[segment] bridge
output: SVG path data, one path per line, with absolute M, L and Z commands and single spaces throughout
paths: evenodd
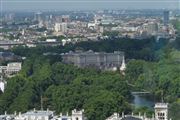
M 135 95 L 136 94 L 150 94 L 150 92 L 146 91 L 138 91 L 134 92 L 130 92 Z
M 23 46 L 27 45 L 25 46 L 31 45 L 35 45 L 33 46 L 40 45 L 47 45 L 52 46 L 61 45 L 61 42 L 58 41 L 54 42 L 48 42 L 44 41 L 40 42 L 21 42 L 7 41 L 0 41 L 0 47 L 6 49 L 7 49 L 11 48 L 15 46 Z
M 46 45 L 57 44 L 57 45 L 62 43 L 60 42 L 9 42 L 11 43 L 7 42 L 8 43 L 4 42 L 5 43 L 0 42 L 0 46 L 9 46 L 22 45 L 30 44 L 39 45 Z
M 144 89 L 140 90 L 142 91 L 138 91 L 130 92 L 135 95 L 138 94 L 150 94 L 150 92 Z M 127 85 L 128 85 L 132 87 L 136 87 L 136 86 L 132 84 L 127 81 L 126 80 Z

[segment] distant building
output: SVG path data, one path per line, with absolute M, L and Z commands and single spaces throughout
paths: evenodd
M 55 23 L 55 24 L 54 28 L 55 32 L 59 32 L 61 28 L 60 27 L 60 23 Z
M 95 23 L 88 23 L 87 27 L 88 25 L 88 28 L 93 28 L 94 29 L 96 25 Z
M 40 22 L 42 19 L 42 13 L 40 12 L 38 12 L 34 14 L 34 20 Z
M 156 103 L 154 108 L 155 110 L 155 117 L 153 114 L 151 118 L 149 118 L 145 115 L 147 114 L 145 112 L 142 116 L 140 112 L 138 115 L 134 115 L 134 113 L 133 113 L 129 115 L 124 115 L 124 113 L 121 114 L 123 115 L 121 115 L 117 113 L 115 113 L 106 119 L 107 120 L 171 120 L 169 119 L 168 118 L 168 104 L 166 103 Z
M 164 11 L 163 16 L 163 20 L 164 26 L 167 26 L 169 23 L 169 11 Z
M 158 32 L 158 24 L 153 22 L 149 23 L 143 26 L 146 28 L 144 28 L 148 35 L 156 35 Z
M 5 14 L 5 21 L 13 21 L 15 18 L 15 14 L 13 13 L 8 13 L 10 14 Z
M 55 32 L 59 32 L 66 33 L 67 31 L 67 23 L 56 23 L 54 28 L 55 30 Z
M 68 43 L 72 42 L 72 40 L 70 39 L 62 39 L 62 41 L 61 41 L 63 46 Z
M 39 29 L 40 28 L 43 28 L 44 27 L 44 23 L 41 19 L 38 24 Z
M 104 33 L 104 27 L 102 26 L 99 27 L 99 32 L 102 33 Z
M 13 63 L 8 63 L 7 66 L 0 66 L 0 72 L 2 75 L 2 72 L 5 76 L 10 77 L 13 75 L 18 73 L 21 69 L 21 63 L 19 62 L 11 62 Z
M 58 40 L 54 39 L 46 39 L 46 42 L 56 42 Z
M 15 57 L 14 53 L 10 52 L 0 52 L 0 61 L 8 61 L 16 59 L 15 58 Z
M 13 48 L 15 46 L 21 45 L 23 43 L 19 42 L 10 40 L 0 40 L 0 48 L 7 50 Z
M 68 15 L 62 15 L 62 22 L 67 22 L 65 23 L 70 22 L 70 16 Z
M 67 23 L 61 23 L 61 32 L 66 33 L 67 31 Z
M 93 67 L 104 70 L 107 70 L 115 68 L 119 68 L 122 64 L 124 56 L 124 52 L 116 51 L 113 53 L 98 52 L 94 52 L 90 50 L 91 51 L 83 52 L 82 51 L 76 52 L 78 51 L 74 52 L 68 52 L 70 53 L 61 54 L 63 59 L 63 62 L 69 64 L 74 64 L 75 66 L 82 67 Z

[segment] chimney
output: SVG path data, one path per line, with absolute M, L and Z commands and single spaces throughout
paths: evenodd
M 117 115 L 118 119 L 120 115 L 119 114 L 118 112 Z
M 124 118 L 124 112 L 122 112 L 122 118 Z
M 139 112 L 139 119 L 141 116 L 141 112 Z
M 21 116 L 21 112 L 19 112 L 19 116 Z
M 146 118 L 146 113 L 144 113 L 144 118 Z
M 154 119 L 154 114 L 152 114 L 152 119 Z
M 16 115 L 16 111 L 15 110 L 14 115 Z

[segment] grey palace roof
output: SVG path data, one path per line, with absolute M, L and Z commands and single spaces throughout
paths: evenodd
M 137 118 L 135 118 L 130 116 L 128 117 L 123 118 L 120 120 L 141 120 L 143 119 Z

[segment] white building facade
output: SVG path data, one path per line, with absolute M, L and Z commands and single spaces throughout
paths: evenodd
M 5 75 L 5 76 L 9 77 L 14 74 L 16 74 L 20 71 L 22 67 L 22 63 L 20 62 L 10 62 L 12 63 L 8 63 L 7 66 L 0 66 L 0 73 Z
M 154 106 L 155 110 L 155 118 L 158 120 L 168 120 L 168 104 L 166 103 L 159 103 L 155 104 L 155 108 Z
M 168 104 L 166 103 L 156 103 L 154 108 L 155 112 L 155 116 L 154 117 L 154 113 L 151 118 L 149 118 L 145 115 L 147 114 L 145 112 L 142 116 L 140 112 L 139 115 L 134 115 L 133 113 L 130 115 L 124 115 L 124 113 L 122 113 L 122 115 L 117 114 L 119 113 L 115 113 L 106 119 L 107 120 L 172 120 L 168 118 Z

